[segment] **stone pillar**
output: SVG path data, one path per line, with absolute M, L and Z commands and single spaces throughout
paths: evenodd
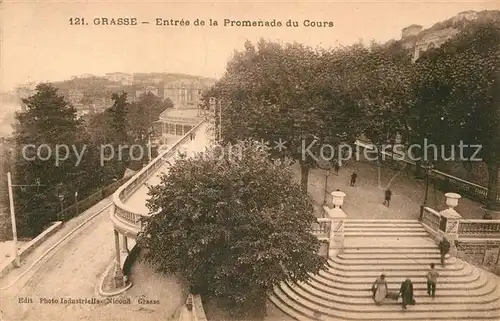
M 436 242 L 439 243 L 445 237 L 450 243 L 450 247 L 449 256 L 457 256 L 457 251 L 455 243 L 459 236 L 458 233 L 461 215 L 453 209 L 458 205 L 458 202 L 461 197 L 459 194 L 453 193 L 445 193 L 447 207 L 449 208 L 440 212 L 440 221 L 437 236 Z
M 343 252 L 344 244 L 344 226 L 346 215 L 341 208 L 344 198 L 347 195 L 344 193 L 339 191 L 335 191 L 331 193 L 332 197 L 332 207 L 325 206 L 323 207 L 328 217 L 331 221 L 330 238 L 329 243 L 328 256 L 332 257 Z
M 124 235 L 122 235 L 122 239 L 121 250 L 123 252 L 128 253 L 128 240 L 126 236 Z
M 120 252 L 120 244 L 119 235 L 118 231 L 114 230 L 115 244 L 115 252 L 117 265 L 119 266 L 121 265 Z
M 115 230 L 114 229 L 115 238 L 115 242 L 116 260 L 114 274 L 114 286 L 115 288 L 119 288 L 124 286 L 124 277 L 123 272 L 121 268 L 120 249 L 119 234 L 116 230 Z

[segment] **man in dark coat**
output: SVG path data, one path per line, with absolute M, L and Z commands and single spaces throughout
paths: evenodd
M 392 192 L 388 187 L 385 192 L 385 199 L 383 205 L 387 205 L 387 207 L 389 207 L 392 195 Z
M 357 173 L 354 171 L 351 175 L 350 182 L 350 186 L 354 186 L 356 182 L 357 177 Z
M 413 295 L 413 285 L 410 279 L 407 279 L 401 283 L 400 292 L 402 299 L 402 310 L 406 310 L 408 304 L 412 305 L 416 303 L 415 302 Z

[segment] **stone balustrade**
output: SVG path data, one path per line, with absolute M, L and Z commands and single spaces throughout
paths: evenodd
M 487 198 L 488 189 L 485 187 L 459 178 L 434 169 L 429 171 L 429 178 L 436 181 L 447 190 L 454 190 L 465 195 L 468 195 L 484 202 Z M 396 154 L 392 154 L 388 152 L 382 151 L 381 153 L 388 159 L 392 159 L 403 162 L 408 165 L 414 170 L 416 166 L 416 162 L 404 158 Z M 374 151 L 375 150 L 373 144 L 357 140 L 355 144 L 361 148 Z M 497 197 L 497 201 L 500 202 L 500 193 Z
M 434 237 L 436 237 L 438 229 L 439 229 L 439 225 L 441 218 L 439 213 L 431 208 L 427 207 L 424 207 L 424 210 L 422 218 L 422 223 L 424 227 L 427 231 L 430 234 Z
M 471 220 L 461 219 L 458 231 L 461 238 L 495 238 L 500 239 L 500 220 Z
M 143 212 L 130 206 L 127 206 L 124 202 L 134 193 L 162 166 L 171 158 L 176 155 L 177 151 L 187 142 L 191 139 L 191 134 L 196 132 L 205 121 L 202 121 L 192 128 L 192 129 L 170 148 L 162 152 L 153 160 L 144 167 L 124 184 L 116 190 L 116 191 L 113 195 L 114 210 L 113 214 L 115 218 L 119 220 L 125 227 L 129 226 L 132 234 L 135 234 L 143 228 L 142 222 L 144 217 L 150 216 L 149 212 Z
M 494 273 L 500 276 L 500 220 L 477 220 L 463 219 L 453 208 L 457 206 L 460 195 L 453 193 L 445 194 L 449 208 L 439 213 L 431 208 L 424 207 L 422 218 L 422 224 L 429 234 L 433 236 L 437 244 L 444 236 L 450 241 L 451 245 L 450 254 L 458 257 L 471 263 Z

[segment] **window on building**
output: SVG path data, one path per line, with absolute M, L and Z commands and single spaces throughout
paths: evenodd
M 192 128 L 192 126 L 185 125 L 184 128 L 184 134 L 188 133 Z
M 176 125 L 176 132 L 175 134 L 179 136 L 182 136 L 183 134 L 182 129 L 183 131 L 183 129 L 182 125 Z
M 169 134 L 174 135 L 175 135 L 175 126 L 172 124 L 168 124 L 169 128 Z

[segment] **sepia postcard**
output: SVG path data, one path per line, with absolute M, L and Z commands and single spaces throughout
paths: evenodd
M 138 320 L 145 321 L 365 321 L 500 320 L 500 1 L 464 1 L 245 1 L 5 0 L 0 2 L 0 321 Z

